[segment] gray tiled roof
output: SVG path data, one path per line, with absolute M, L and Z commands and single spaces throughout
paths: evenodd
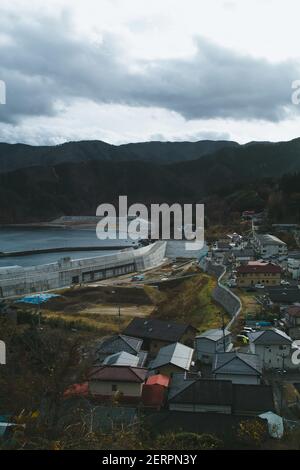
M 121 335 L 116 335 L 106 339 L 102 341 L 97 349 L 97 353 L 102 354 L 100 355 L 107 354 L 112 354 L 120 352 L 125 351 L 131 354 L 137 354 L 141 349 L 142 343 L 142 339 L 119 334 Z
M 287 334 L 280 330 L 274 328 L 272 329 L 267 330 L 251 333 L 249 335 L 250 341 L 256 343 L 254 344 L 269 345 L 274 345 L 291 344 L 292 340 Z
M 128 353 L 124 351 L 111 355 L 106 357 L 104 361 L 103 360 L 103 365 L 126 365 L 134 367 L 138 366 L 139 358 L 136 356 Z
M 191 363 L 194 351 L 193 349 L 184 345 L 180 343 L 173 343 L 173 344 L 162 347 L 159 351 L 156 357 L 151 364 L 151 369 L 157 369 L 165 365 L 170 364 L 174 365 L 180 368 L 185 370 L 189 370 Z
M 223 330 L 221 329 L 210 329 L 197 336 L 196 339 L 201 338 L 205 338 L 214 341 L 218 341 L 223 338 Z M 224 333 L 226 337 L 227 336 L 231 334 L 228 330 L 225 329 Z
M 262 365 L 261 360 L 259 356 L 255 354 L 251 354 L 236 352 L 230 352 L 226 353 L 220 353 L 216 354 L 214 361 L 213 368 L 213 373 L 232 374 L 236 374 L 257 375 L 262 373 Z

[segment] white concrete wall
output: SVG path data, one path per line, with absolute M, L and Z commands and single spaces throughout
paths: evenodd
M 215 379 L 220 380 L 229 380 L 233 382 L 231 383 L 238 384 L 251 384 L 255 385 L 260 384 L 260 380 L 259 376 L 252 375 L 232 374 L 226 374 L 216 373 L 215 375 Z
M 94 280 L 107 278 L 126 273 L 143 270 L 159 265 L 165 257 L 166 243 L 160 241 L 153 244 L 135 250 L 121 251 L 110 255 L 98 257 L 77 260 L 63 259 L 55 263 L 44 265 L 29 267 L 18 267 L 0 268 L 0 297 L 6 297 L 22 295 L 30 293 L 45 291 L 69 286 L 75 282 L 73 278 L 78 277 L 78 282 L 92 282 L 87 273 L 98 273 Z
M 124 396 L 131 397 L 140 397 L 142 392 L 142 384 L 140 383 L 125 382 L 101 381 L 93 380 L 89 382 L 89 392 L 93 395 L 112 396 L 117 392 L 112 390 L 114 384 L 117 388 L 117 391 L 122 393 Z
M 284 369 L 296 369 L 300 370 L 300 366 L 293 363 L 291 359 L 292 357 L 293 349 L 288 345 L 278 346 L 280 345 L 255 345 L 255 343 L 251 343 L 251 350 L 256 354 L 260 355 L 264 369 L 282 369 L 283 365 L 283 361 L 282 357 L 284 354 Z

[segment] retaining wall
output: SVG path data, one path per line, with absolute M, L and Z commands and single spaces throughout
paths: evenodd
M 220 304 L 225 310 L 228 313 L 232 316 L 232 318 L 226 328 L 229 329 L 237 316 L 238 316 L 242 308 L 241 302 L 238 296 L 237 296 L 228 288 L 222 283 L 222 279 L 226 272 L 225 266 L 221 265 L 216 265 L 210 262 L 203 267 L 207 273 L 214 276 L 218 278 L 218 285 L 214 290 L 212 294 L 214 300 Z

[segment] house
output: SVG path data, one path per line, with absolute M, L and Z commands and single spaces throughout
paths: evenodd
M 281 281 L 281 275 L 282 271 L 281 267 L 272 263 L 257 261 L 253 262 L 248 262 L 248 264 L 239 266 L 237 269 L 237 287 L 249 287 L 253 286 L 257 284 L 262 284 L 268 286 L 275 286 L 280 285 Z
M 174 411 L 197 412 L 208 413 L 206 412 L 216 413 L 231 414 L 232 408 L 232 385 L 231 381 L 207 379 L 200 379 L 196 380 L 187 380 L 186 384 L 183 383 L 181 388 L 178 388 L 175 393 L 171 390 L 168 401 L 169 410 Z
M 258 355 L 236 352 L 217 353 L 214 359 L 212 371 L 214 378 L 218 380 L 229 380 L 233 383 L 250 384 L 260 384 L 262 373 L 262 364 L 261 359 Z
M 144 384 L 148 372 L 147 369 L 143 368 L 127 366 L 114 366 L 104 365 L 92 369 L 88 377 L 89 387 L 89 393 L 93 398 L 102 400 L 111 399 L 117 395 L 122 402 L 139 402 L 141 398 L 143 384 Z
M 228 330 L 218 329 L 210 329 L 199 335 L 195 339 L 195 344 L 196 354 L 197 360 L 207 364 L 212 363 L 214 358 L 215 354 L 219 352 L 225 352 L 229 351 L 232 347 L 232 338 L 231 334 Z
M 122 351 L 106 357 L 104 361 L 103 360 L 103 365 L 125 365 L 135 367 L 143 367 L 145 364 L 147 357 L 147 353 L 143 351 L 139 351 L 141 352 L 136 356 L 127 352 L 123 351 Z
M 246 384 L 234 384 L 230 381 L 211 379 L 198 379 L 196 380 L 188 380 L 186 384 L 174 392 L 171 387 L 168 402 L 169 410 L 174 411 L 179 411 L 205 413 L 216 413 L 228 415 L 232 414 L 234 415 L 247 416 L 256 415 L 268 411 L 274 411 L 274 403 L 272 390 L 271 386 Z
M 189 345 L 192 345 L 196 334 L 196 329 L 190 325 L 177 323 L 170 321 L 164 321 L 151 318 L 146 319 L 144 318 L 134 318 L 122 333 L 143 340 L 143 349 L 147 350 L 152 357 L 155 357 L 157 353 L 163 346 L 178 342 Z
M 254 232 L 252 242 L 255 249 L 259 254 L 263 258 L 269 258 L 273 256 L 279 257 L 283 257 L 287 256 L 288 252 L 286 243 L 281 240 L 277 237 L 273 235 L 269 234 L 263 234 Z
M 285 321 L 288 331 L 289 336 L 293 339 L 300 339 L 300 304 L 296 305 L 293 305 L 287 308 L 287 309 L 285 313 Z
M 96 345 L 95 351 L 96 361 L 97 363 L 101 364 L 106 357 L 113 354 L 121 352 L 126 352 L 134 355 L 138 355 L 141 350 L 142 344 L 142 340 L 138 338 L 120 334 L 107 338 L 106 338 Z
M 244 264 L 254 260 L 255 258 L 255 254 L 253 249 L 251 248 L 246 248 L 242 249 L 233 249 L 232 252 L 232 256 L 235 262 L 240 264 Z
M 160 349 L 156 357 L 149 365 L 149 369 L 153 371 L 158 374 L 162 374 L 170 377 L 172 374 L 184 371 L 189 371 L 191 366 L 194 352 L 192 348 L 177 342 L 163 347 Z
M 291 274 L 292 278 L 292 279 L 296 280 L 300 279 L 300 252 L 296 252 L 288 254 L 287 269 L 290 274 Z
M 284 332 L 278 329 L 273 328 L 267 330 L 255 332 L 249 334 L 250 344 L 250 349 L 253 354 L 257 354 L 262 360 L 263 368 L 268 369 L 280 369 L 299 368 L 299 366 L 292 363 L 292 352 L 293 354 L 292 346 L 293 340 Z
M 150 407 L 160 409 L 164 404 L 167 397 L 167 393 L 170 380 L 170 377 L 160 374 L 156 374 L 158 375 L 153 375 L 149 377 L 143 387 L 142 392 L 142 402 L 145 407 Z
M 282 307 L 291 305 L 296 303 L 300 303 L 300 288 L 296 287 L 276 286 L 278 287 L 269 287 L 265 289 L 265 293 L 268 297 L 271 304 L 280 304 Z

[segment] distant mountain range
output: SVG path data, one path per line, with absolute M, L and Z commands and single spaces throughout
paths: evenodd
M 114 146 L 101 142 L 73 142 L 53 147 L 33 147 L 20 144 L 14 145 L 0 144 L 0 221 L 9 223 L 52 219 L 64 214 L 94 214 L 98 205 L 102 202 L 117 202 L 118 195 L 127 194 L 130 202 L 196 202 L 218 193 L 224 189 L 228 193 L 233 188 L 246 186 L 266 178 L 278 179 L 284 175 L 300 172 L 300 138 L 289 142 L 271 143 L 266 142 L 260 143 L 254 142 L 244 145 L 240 145 L 234 142 L 214 142 L 210 141 L 169 143 L 154 142 Z
M 116 146 L 100 141 L 89 141 L 69 142 L 55 146 L 33 146 L 22 144 L 12 144 L 0 143 L 0 172 L 5 172 L 35 166 L 52 166 L 63 163 L 72 162 L 77 163 L 91 161 L 112 161 L 116 162 L 129 161 L 149 161 L 153 163 L 166 164 L 197 159 L 205 155 L 211 154 L 223 148 L 239 147 L 239 143 L 228 141 L 216 141 L 205 140 L 197 142 L 151 142 L 127 144 Z

